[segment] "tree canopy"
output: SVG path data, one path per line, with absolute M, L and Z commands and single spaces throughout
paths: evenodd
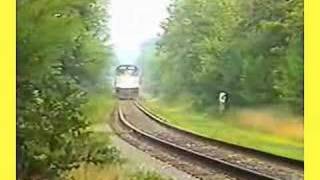
M 169 16 L 161 25 L 164 31 L 157 43 L 152 57 L 147 59 L 141 56 L 140 61 L 145 71 L 153 72 L 152 75 L 146 77 L 148 82 L 153 82 L 155 91 L 160 92 L 166 96 L 175 96 L 179 94 L 186 94 L 193 97 L 195 105 L 204 106 L 214 105 L 217 101 L 217 93 L 222 90 L 230 93 L 233 105 L 252 105 L 276 103 L 289 105 L 295 112 L 302 113 L 303 109 L 303 0 L 266 0 L 262 1 L 252 0 L 174 0 L 168 8 Z

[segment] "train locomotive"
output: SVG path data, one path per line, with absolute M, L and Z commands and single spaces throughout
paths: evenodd
M 115 92 L 116 96 L 120 99 L 128 100 L 129 99 L 134 99 L 138 98 L 139 94 L 140 84 L 140 72 L 138 67 L 134 65 L 119 65 L 116 69 L 116 75 L 114 83 Z

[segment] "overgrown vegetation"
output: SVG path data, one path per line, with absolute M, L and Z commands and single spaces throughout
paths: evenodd
M 107 26 L 107 10 L 108 2 L 103 0 L 17 0 L 17 7 L 17 129 L 17 167 L 18 179 L 63 179 L 64 172 L 79 167 L 82 163 L 95 164 L 116 164 L 120 162 L 119 151 L 107 143 L 98 141 L 94 134 L 87 129 L 92 122 L 88 118 L 89 112 L 83 109 L 91 98 L 88 94 L 107 87 L 105 77 L 112 58 L 111 48 L 107 45 L 109 36 Z
M 115 107 L 116 99 L 112 96 L 112 92 L 108 89 L 99 89 L 97 90 L 89 93 L 88 96 L 88 103 L 85 104 L 82 108 L 83 113 L 87 116 L 89 121 L 93 124 L 105 124 L 106 122 L 110 122 L 111 114 Z
M 194 107 L 205 108 L 216 104 L 218 91 L 228 91 L 231 96 L 231 104 L 237 106 L 251 106 L 273 104 L 287 105 L 297 114 L 303 114 L 303 0 L 297 0 L 205 0 L 177 0 L 172 2 L 168 9 L 169 17 L 161 24 L 164 32 L 159 39 L 153 40 L 146 44 L 144 53 L 139 60 L 145 74 L 145 83 L 153 93 L 174 100 L 177 95 L 191 97 Z
M 131 174 L 129 179 L 132 180 L 170 180 L 172 179 L 166 178 L 165 178 L 162 176 L 152 171 L 142 171 L 144 170 L 136 172 L 132 174 Z
M 172 180 L 169 178 L 164 177 L 159 174 L 152 171 L 144 170 L 144 169 L 133 172 L 131 172 L 128 170 L 118 166 L 92 166 L 88 165 L 90 166 L 80 166 L 82 167 L 73 171 L 72 171 L 70 175 L 75 179 L 78 180 L 93 180 L 91 179 L 98 180 Z

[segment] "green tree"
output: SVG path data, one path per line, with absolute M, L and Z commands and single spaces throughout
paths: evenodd
M 228 91 L 232 97 L 232 104 L 237 105 L 247 105 L 251 106 L 262 104 L 288 104 L 297 112 L 302 112 L 303 108 L 303 0 L 266 0 L 262 1 L 254 0 L 245 1 L 229 0 L 182 0 L 172 2 L 168 9 L 169 16 L 162 24 L 164 31 L 157 43 L 158 45 L 157 52 L 153 53 L 155 57 L 148 59 L 150 68 L 161 67 L 161 73 L 157 73 L 157 78 L 153 77 L 154 84 L 161 87 L 161 93 L 169 95 L 188 94 L 194 98 L 195 104 L 202 106 L 209 106 L 217 103 L 217 93 L 222 90 Z
M 97 0 L 17 0 L 17 7 L 17 138 L 17 163 L 18 179 L 53 179 L 62 178 L 63 172 L 78 167 L 82 163 L 100 163 L 107 162 L 116 164 L 119 160 L 119 153 L 115 148 L 107 144 L 102 144 L 96 141 L 92 133 L 88 131 L 90 123 L 82 111 L 82 107 L 87 101 L 87 93 L 100 83 L 107 70 L 108 66 L 111 62 L 112 50 L 107 44 L 109 36 L 106 26 L 108 21 L 107 12 L 108 2 Z

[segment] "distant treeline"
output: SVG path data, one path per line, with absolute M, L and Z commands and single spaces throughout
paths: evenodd
M 245 106 L 275 104 L 289 105 L 296 113 L 303 113 L 303 84 L 304 74 L 303 67 L 304 62 L 303 45 L 304 34 L 303 29 L 303 0 L 174 0 L 168 8 L 169 16 L 161 25 L 164 31 L 159 39 L 150 41 L 145 47 L 139 62 L 143 67 L 145 75 L 145 84 L 156 94 L 168 97 L 174 97 L 180 94 L 185 94 L 193 98 L 193 104 L 203 107 L 214 105 L 217 101 L 217 93 L 222 90 L 231 93 L 231 104 Z

